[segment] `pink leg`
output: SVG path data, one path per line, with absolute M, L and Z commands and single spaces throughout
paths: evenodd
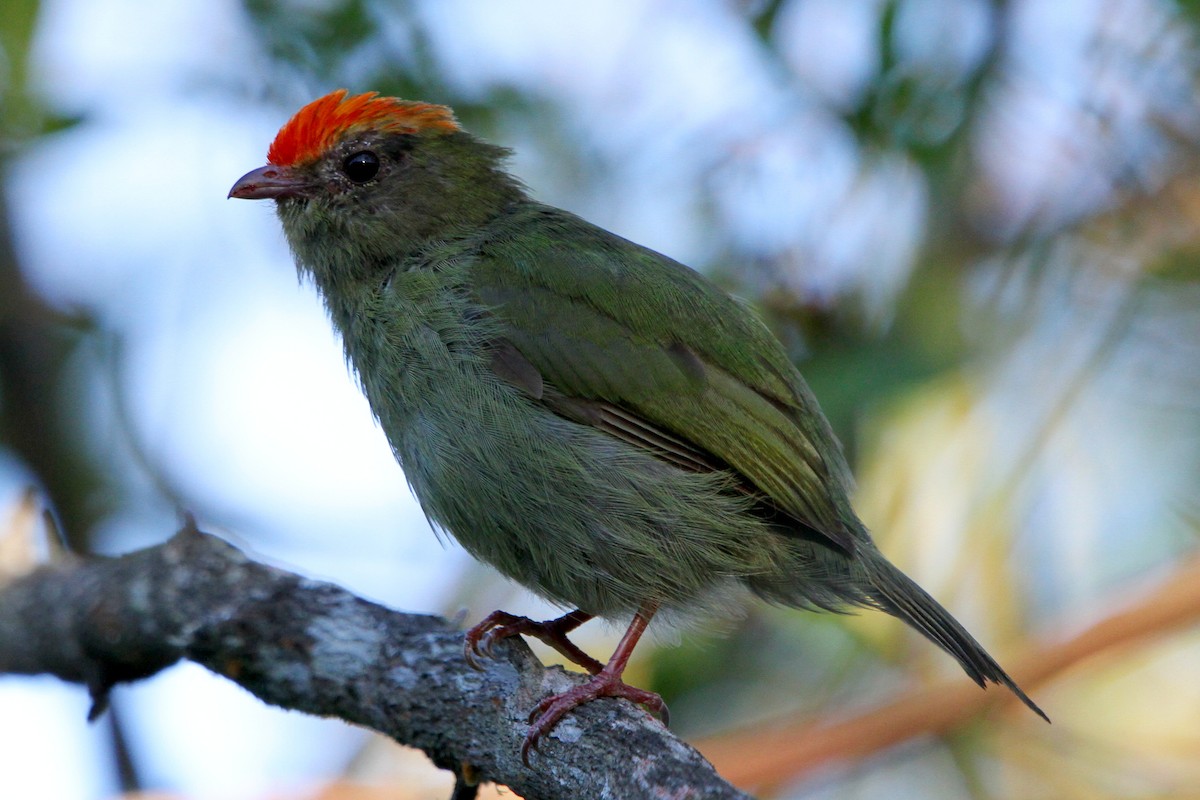
M 478 658 L 482 655 L 490 655 L 495 642 L 516 635 L 533 636 L 554 649 L 574 663 L 584 668 L 591 674 L 597 674 L 602 668 L 600 662 L 588 655 L 567 638 L 568 633 L 591 619 L 593 615 L 577 610 L 556 619 L 540 622 L 501 611 L 495 611 L 478 624 L 467 631 L 466 636 L 465 656 L 472 666 L 479 668 Z
M 540 738 L 550 732 L 567 713 L 579 706 L 601 697 L 621 697 L 644 706 L 661 716 L 665 725 L 670 717 L 660 695 L 625 684 L 621 677 L 634 648 L 659 606 L 655 601 L 643 604 L 620 641 L 608 663 L 587 682 L 563 693 L 545 698 L 534 708 L 529 717 L 531 726 L 522 747 L 522 758 L 528 766 L 529 751 L 537 749 Z

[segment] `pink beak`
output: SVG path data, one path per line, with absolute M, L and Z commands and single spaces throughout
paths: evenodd
M 268 165 L 249 172 L 235 182 L 227 197 L 245 199 L 278 199 L 302 195 L 311 185 L 285 167 Z

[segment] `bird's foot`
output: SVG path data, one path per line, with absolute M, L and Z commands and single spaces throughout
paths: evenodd
M 530 726 L 521 749 L 522 760 L 528 767 L 530 751 L 539 749 L 539 740 L 553 729 L 569 711 L 598 698 L 605 697 L 624 698 L 644 707 L 659 716 L 664 725 L 669 724 L 669 712 L 662 698 L 656 693 L 630 686 L 622 681 L 619 672 L 610 671 L 606 668 L 593 675 L 588 682 L 573 687 L 566 692 L 546 697 L 531 712 L 528 719 Z
M 539 621 L 501 611 L 496 611 L 467 631 L 465 637 L 465 658 L 475 669 L 482 669 L 479 658 L 483 656 L 491 657 L 496 642 L 517 635 L 533 636 L 554 649 L 571 661 L 594 675 L 602 670 L 602 664 L 585 653 L 567 638 L 567 633 L 590 619 L 592 615 L 578 610 L 553 620 Z

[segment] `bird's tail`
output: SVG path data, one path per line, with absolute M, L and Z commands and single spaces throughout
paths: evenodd
M 989 681 L 1006 687 L 1034 712 L 1049 723 L 1049 718 L 1022 690 L 1000 666 L 951 614 L 912 580 L 883 557 L 864 559 L 872 589 L 866 593 L 870 604 L 903 621 L 920 632 L 955 658 L 970 677 L 983 688 Z

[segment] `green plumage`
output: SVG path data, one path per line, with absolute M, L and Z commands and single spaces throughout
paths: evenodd
M 344 340 L 346 353 L 423 509 L 474 555 L 551 600 L 598 616 L 625 617 L 649 603 L 689 614 L 729 587 L 743 586 L 776 603 L 831 610 L 870 605 L 902 618 L 955 656 L 974 680 L 1002 682 L 1037 710 L 1001 669 L 947 612 L 881 556 L 850 506 L 848 471 L 839 446 L 805 383 L 775 338 L 751 312 L 698 274 L 673 260 L 609 233 L 569 213 L 534 202 L 501 167 L 505 152 L 462 133 L 441 130 L 410 133 L 357 131 L 312 163 L 287 166 L 288 180 L 300 189 L 279 197 L 279 214 L 301 270 L 313 277 Z M 348 176 L 347 158 L 363 150 L 378 156 L 379 172 L 361 183 Z

